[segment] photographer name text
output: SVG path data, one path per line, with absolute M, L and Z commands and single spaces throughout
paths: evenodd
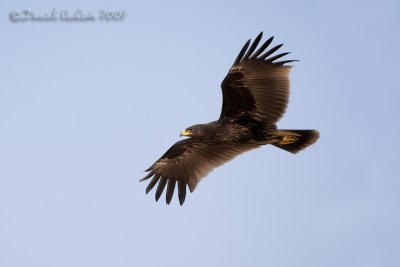
M 29 8 L 28 9 L 12 10 L 9 15 L 9 19 L 14 22 L 25 22 L 29 21 L 36 22 L 53 22 L 57 21 L 72 22 L 79 22 L 102 21 L 121 21 L 127 16 L 127 12 L 124 10 L 111 10 L 101 9 L 95 12 L 91 11 L 85 11 L 81 9 L 77 9 L 73 10 L 62 9 L 58 10 L 54 8 L 52 10 L 45 12 L 37 12 Z

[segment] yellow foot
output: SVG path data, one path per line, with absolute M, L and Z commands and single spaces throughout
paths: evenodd
M 281 140 L 280 140 L 278 144 L 283 145 L 285 145 L 293 143 L 297 141 L 298 139 L 298 137 L 297 136 L 293 136 L 289 135 L 287 136 L 283 136 Z

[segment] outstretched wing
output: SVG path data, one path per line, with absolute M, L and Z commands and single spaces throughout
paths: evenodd
M 150 172 L 139 181 L 143 181 L 152 178 L 146 189 L 147 194 L 158 183 L 155 196 L 157 202 L 167 185 L 166 200 L 168 205 L 171 201 L 177 183 L 178 185 L 178 194 L 180 205 L 184 203 L 186 195 L 186 187 L 189 187 L 190 192 L 193 192 L 200 180 L 215 168 L 227 162 L 236 156 L 252 148 L 249 147 L 236 147 L 227 144 L 213 143 L 204 143 L 193 138 L 189 138 L 176 143 L 157 161 L 152 166 L 145 171 Z
M 246 112 L 264 121 L 272 123 L 276 123 L 284 113 L 287 106 L 289 94 L 289 80 L 288 75 L 291 67 L 284 64 L 297 60 L 274 61 L 276 60 L 288 54 L 289 53 L 283 53 L 272 56 L 271 55 L 280 48 L 282 44 L 276 46 L 264 52 L 268 48 L 274 37 L 270 38 L 256 50 L 257 47 L 262 37 L 262 31 L 249 48 L 250 40 L 243 47 L 221 85 L 223 94 L 223 104 L 220 119 L 233 118 L 245 112 Z

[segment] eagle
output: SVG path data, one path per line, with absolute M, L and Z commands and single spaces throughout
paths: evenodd
M 285 64 L 298 60 L 277 60 L 290 53 L 273 54 L 284 44 L 278 45 L 268 49 L 273 40 L 272 36 L 258 47 L 263 35 L 262 31 L 252 42 L 248 40 L 240 51 L 228 73 L 221 84 L 223 98 L 222 109 L 219 119 L 210 123 L 193 125 L 181 131 L 180 136 L 189 137 L 175 143 L 171 148 L 146 170 L 147 175 L 139 181 L 151 179 L 146 189 L 146 195 L 158 184 L 155 194 L 155 200 L 158 201 L 166 186 L 166 203 L 170 205 L 176 186 L 180 205 L 185 202 L 187 187 L 192 193 L 200 181 L 214 169 L 243 153 L 269 144 L 292 153 L 296 153 L 316 142 L 319 137 L 319 132 L 315 130 L 286 130 L 278 129 L 276 124 L 285 112 L 288 102 L 290 82 L 288 78 L 291 66 Z

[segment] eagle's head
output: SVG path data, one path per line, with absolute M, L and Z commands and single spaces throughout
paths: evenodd
M 181 136 L 196 138 L 203 138 L 207 136 L 211 133 L 211 128 L 209 124 L 196 124 L 185 129 L 180 132 L 180 136 L 183 137 Z

